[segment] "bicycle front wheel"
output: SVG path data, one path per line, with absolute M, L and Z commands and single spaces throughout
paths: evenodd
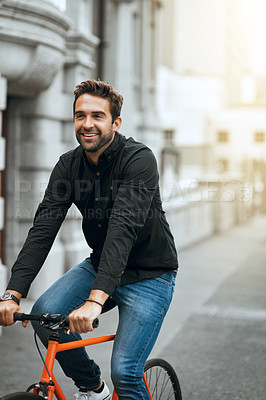
M 156 358 L 147 361 L 145 365 L 144 371 L 150 391 L 152 396 L 152 400 L 182 400 L 181 388 L 176 374 L 174 370 L 170 364 L 162 359 Z
M 44 397 L 38 395 L 33 393 L 25 392 L 16 392 L 4 396 L 0 398 L 0 400 L 44 400 Z

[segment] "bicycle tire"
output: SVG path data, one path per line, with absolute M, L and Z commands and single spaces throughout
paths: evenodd
M 0 400 L 44 400 L 44 397 L 41 396 L 34 393 L 26 392 L 16 392 L 4 396 L 0 398 Z
M 182 395 L 180 386 L 178 378 L 172 366 L 168 362 L 164 360 L 159 358 L 154 358 L 156 359 L 151 359 L 146 362 L 144 370 L 148 385 L 152 396 L 152 400 L 174 400 L 182 400 Z

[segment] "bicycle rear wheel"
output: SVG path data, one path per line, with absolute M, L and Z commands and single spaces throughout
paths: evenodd
M 148 385 L 152 396 L 152 400 L 182 400 L 182 395 L 180 385 L 176 374 L 174 370 L 170 364 L 162 359 L 157 358 L 146 361 L 144 370 Z
M 33 393 L 25 392 L 16 392 L 4 396 L 0 398 L 0 400 L 44 400 L 44 397 L 38 395 Z

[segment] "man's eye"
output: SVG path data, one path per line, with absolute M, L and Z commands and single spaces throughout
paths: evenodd
M 80 119 L 84 118 L 84 115 L 80 114 L 76 114 L 75 117 L 76 119 Z
M 94 118 L 97 119 L 101 119 L 102 117 L 102 115 L 101 114 L 98 114 L 94 115 Z

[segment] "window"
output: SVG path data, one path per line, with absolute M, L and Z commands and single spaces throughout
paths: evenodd
M 224 173 L 228 172 L 229 168 L 229 161 L 226 159 L 221 159 L 217 160 L 218 173 Z
M 264 143 L 265 141 L 265 132 L 259 131 L 257 132 L 255 132 L 254 137 L 254 142 L 257 143 Z
M 218 142 L 223 143 L 228 142 L 229 140 L 229 132 L 227 131 L 218 131 L 217 140 Z
M 259 159 L 253 159 L 253 171 L 263 171 L 264 167 L 265 169 L 264 165 L 264 161 Z
M 176 131 L 168 129 L 170 130 L 165 130 L 164 133 L 165 144 L 173 144 L 174 142 L 174 140 L 175 132 Z
M 175 130 L 169 129 L 164 131 L 164 146 L 162 150 L 162 157 L 161 168 L 162 175 L 163 175 L 165 171 L 171 169 L 176 175 L 177 176 L 179 169 L 180 158 L 178 150 L 174 142 L 175 134 Z

